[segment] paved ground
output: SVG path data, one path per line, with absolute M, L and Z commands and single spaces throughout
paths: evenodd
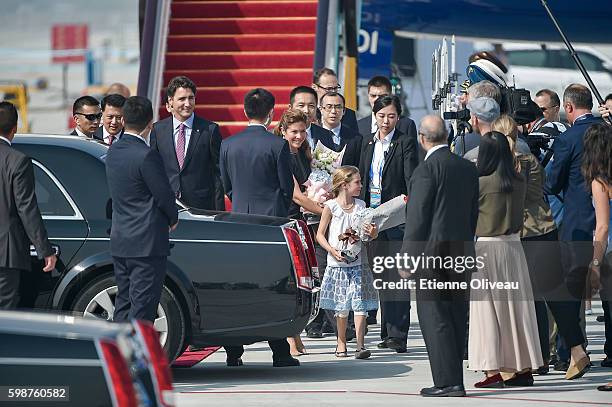
M 416 322 L 411 328 L 408 353 L 401 355 L 385 350 L 376 350 L 379 328 L 372 326 L 366 342 L 374 354 L 369 360 L 339 359 L 334 358 L 335 338 L 330 336 L 316 340 L 303 338 L 309 354 L 299 358 L 302 365 L 296 368 L 272 368 L 271 363 L 271 354 L 266 344 L 255 344 L 247 347 L 243 359 L 246 366 L 235 368 L 225 367 L 225 353 L 221 350 L 192 369 L 174 369 L 175 395 L 178 406 L 327 406 L 424 405 L 439 406 L 486 405 L 557 406 L 592 406 L 603 405 L 612 406 L 612 394 L 596 391 L 596 386 L 612 379 L 612 370 L 599 367 L 604 339 L 603 324 L 595 321 L 595 315 L 601 314 L 600 304 L 594 304 L 594 316 L 588 317 L 589 347 L 591 357 L 596 366 L 582 379 L 567 382 L 561 372 L 552 372 L 546 376 L 536 376 L 536 382 L 533 388 L 514 388 L 483 391 L 474 389 L 473 384 L 481 378 L 480 374 L 465 370 L 465 380 L 468 397 L 461 399 L 424 399 L 418 395 L 420 389 L 431 385 L 429 365 L 423 341 Z M 413 307 L 413 322 L 417 318 Z

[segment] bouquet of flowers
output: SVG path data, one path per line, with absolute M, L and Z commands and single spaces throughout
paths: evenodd
M 353 225 L 359 237 L 363 241 L 367 241 L 371 238 L 364 233 L 364 226 L 372 223 L 376 225 L 379 232 L 405 223 L 405 211 L 407 199 L 406 195 L 401 195 L 386 202 L 375 208 L 366 208 L 356 213 Z
M 304 184 L 306 187 L 306 193 L 309 199 L 321 204 L 331 198 L 330 193 L 332 185 L 332 175 L 335 170 L 340 167 L 345 150 L 337 152 L 325 146 L 319 141 L 315 147 L 313 153 L 313 157 L 311 165 L 312 171 L 308 179 Z

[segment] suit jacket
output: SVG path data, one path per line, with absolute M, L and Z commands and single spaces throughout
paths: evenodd
M 396 128 L 388 150 L 386 156 L 382 172 L 382 182 L 381 203 L 386 202 L 402 194 L 406 194 L 408 189 L 408 185 L 414 171 L 418 163 L 418 159 L 416 151 L 415 139 L 407 136 Z M 373 136 L 363 139 L 363 144 L 359 168 L 363 186 L 360 197 L 363 200 L 369 205 L 370 199 L 370 173 L 374 150 L 374 145 Z
M 266 215 L 282 217 L 287 217 L 289 206 L 292 200 L 294 186 L 289 148 L 285 140 L 272 134 L 261 126 L 248 126 L 245 130 L 224 140 L 221 146 L 220 168 L 223 185 L 232 203 L 232 212 Z
M 418 134 L 415 124 L 413 120 L 407 117 L 400 117 L 400 118 L 395 128 L 408 136 L 414 138 L 416 143 L 419 163 L 423 161 L 426 154 L 425 150 L 419 145 L 417 136 Z M 372 116 L 370 115 L 363 118 L 358 121 L 358 130 L 361 135 L 365 138 L 369 138 L 373 137 L 373 133 L 371 132 L 372 124 Z
M 590 126 L 596 123 L 601 123 L 601 119 L 589 115 L 576 122 L 556 139 L 552 146 L 554 159 L 550 164 L 550 168 L 547 172 L 547 178 L 544 191 L 547 195 L 563 193 L 563 203 L 564 209 L 563 222 L 560 228 L 560 240 L 569 241 L 591 241 L 593 237 L 593 231 L 595 227 L 595 217 L 591 197 L 585 186 L 585 182 L 581 170 L 583 146 L 583 138 L 586 131 Z
M 340 145 L 335 145 L 333 138 L 333 132 L 326 130 L 328 132 L 319 140 L 326 146 L 334 151 L 338 152 L 345 148 L 345 152 L 342 161 L 341 165 L 350 165 L 358 167 L 360 159 L 362 146 L 362 138 L 360 134 L 341 123 L 340 134 Z
M 95 132 L 93 138 L 100 141 L 104 142 L 104 137 L 103 126 L 100 126 Z M 123 128 L 120 133 L 116 136 L 117 139 L 121 137 L 123 134 L 124 132 Z
M 418 166 L 411 179 L 408 191 L 408 202 L 406 208 L 406 220 L 402 252 L 415 256 L 421 255 L 446 256 L 474 255 L 473 240 L 477 224 L 478 215 L 479 183 L 476 167 L 471 163 L 452 153 L 446 146 L 430 154 L 429 158 Z M 464 278 L 449 270 L 419 270 L 432 277 L 447 280 L 451 280 L 455 277 L 462 280 Z
M 148 257 L 169 255 L 169 227 L 177 223 L 178 215 L 174 194 L 165 175 L 163 162 L 158 152 L 149 148 L 145 142 L 137 137 L 129 134 L 126 134 L 110 146 L 106 159 L 106 168 L 107 180 L 112 201 L 111 254 L 116 257 Z
M 30 251 L 30 242 L 34 245 L 40 258 L 46 257 L 53 254 L 38 206 L 35 191 L 35 182 L 33 168 L 31 161 L 26 155 L 14 149 L 2 139 L 0 141 L 0 268 L 10 268 L 26 270 L 30 270 L 31 266 Z
M 311 124 L 311 136 L 313 140 L 314 147 L 316 147 L 319 140 L 325 146 L 331 149 L 335 149 L 333 141 L 333 133 L 330 131 L 322 127 L 315 124 Z
M 225 210 L 224 193 L 220 178 L 219 163 L 219 154 L 221 142 L 221 136 L 217 124 L 194 115 L 193 126 L 190 139 L 185 156 L 183 168 L 179 169 L 174 140 L 173 118 L 171 116 L 154 124 L 150 137 L 150 146 L 159 152 L 163 160 L 166 173 L 172 189 L 175 194 L 180 193 L 180 200 L 189 207 L 221 211 Z

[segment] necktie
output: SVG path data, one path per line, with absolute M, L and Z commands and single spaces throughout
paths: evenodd
M 109 146 L 112 145 L 115 139 L 115 136 L 111 135 L 109 135 Z
M 178 137 L 175 149 L 176 149 L 176 155 L 180 170 L 184 166 L 185 148 L 186 139 L 185 136 L 185 126 L 183 122 L 179 126 L 179 130 Z

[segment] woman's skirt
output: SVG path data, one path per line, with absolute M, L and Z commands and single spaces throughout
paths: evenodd
M 373 285 L 373 278 L 371 273 L 368 268 L 361 265 L 351 267 L 337 267 L 327 266 L 321 286 L 320 301 L 319 308 L 337 311 L 351 311 L 362 312 L 378 309 L 378 297 L 377 292 Z
M 480 238 L 476 241 L 476 256 L 481 258 L 484 266 L 472 275 L 470 299 L 469 344 L 469 370 L 500 370 L 506 372 L 514 372 L 529 368 L 537 368 L 543 365 L 532 289 L 527 265 L 519 234 Z

